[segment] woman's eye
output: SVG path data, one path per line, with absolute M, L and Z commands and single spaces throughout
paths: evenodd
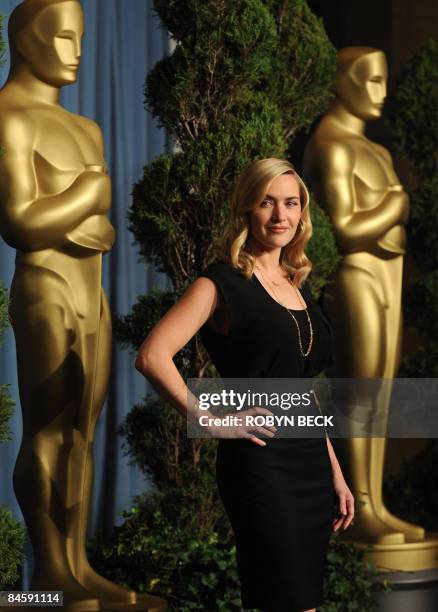
M 294 199 L 295 200 L 290 200 L 285 202 L 285 206 L 289 208 L 293 208 L 299 204 L 299 201 Z M 266 199 L 261 202 L 261 206 L 264 207 L 268 207 L 273 205 L 274 203 L 272 200 Z

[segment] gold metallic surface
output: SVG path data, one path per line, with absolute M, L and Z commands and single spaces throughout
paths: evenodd
M 132 604 L 138 609 L 166 610 L 165 602 L 156 598 L 137 600 L 136 594 L 112 583 L 95 573 L 88 563 L 85 545 L 93 475 L 93 442 L 96 424 L 102 408 L 108 385 L 111 351 L 111 322 L 107 299 L 101 286 L 102 254 L 111 248 L 116 234 L 107 216 L 111 199 L 111 186 L 103 154 L 102 135 L 97 123 L 67 111 L 58 104 L 60 88 L 76 81 L 81 54 L 81 40 L 84 25 L 81 4 L 74 0 L 26 0 L 17 7 L 10 18 L 11 69 L 7 82 L 0 92 L 0 143 L 4 151 L 0 159 L 0 233 L 17 250 L 15 275 L 12 283 L 10 315 L 16 340 L 20 396 L 23 415 L 23 438 L 14 473 L 14 488 L 27 525 L 34 552 L 35 568 L 30 590 L 63 590 L 65 608 L 73 610 L 123 609 Z
M 390 153 L 383 147 L 369 140 L 365 134 L 366 121 L 379 118 L 386 95 L 387 65 L 383 52 L 365 47 L 350 47 L 339 51 L 334 101 L 316 128 L 306 148 L 304 163 L 306 177 L 318 201 L 325 209 L 333 225 L 337 242 L 342 258 L 325 300 L 325 305 L 334 328 L 336 345 L 334 366 L 328 374 L 333 377 L 372 378 L 394 378 L 399 368 L 402 324 L 401 299 L 403 260 L 405 249 L 405 226 L 409 212 L 409 200 L 394 170 Z M 408 546 L 409 542 L 424 541 L 425 533 L 422 527 L 410 524 L 390 513 L 381 498 L 386 439 L 380 438 L 355 438 L 346 440 L 337 440 L 335 445 L 343 461 L 343 466 L 357 502 L 357 512 L 354 524 L 349 530 L 348 539 L 380 545 L 380 550 L 386 546 Z M 366 398 L 370 414 L 387 416 L 389 398 L 380 391 Z M 416 569 L 425 564 L 418 554 L 410 557 L 406 567 L 399 569 Z
M 438 533 L 427 532 L 426 537 L 418 541 L 412 541 L 401 544 L 374 544 L 371 549 L 366 549 L 366 553 L 367 559 L 371 560 L 377 567 L 381 571 L 404 571 L 408 572 L 425 570 L 437 567 Z M 359 543 L 359 548 L 365 548 L 367 545 Z

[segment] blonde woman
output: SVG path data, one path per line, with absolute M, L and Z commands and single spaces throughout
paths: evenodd
M 312 232 L 307 189 L 289 161 L 271 158 L 255 161 L 246 168 L 236 185 L 232 199 L 231 223 L 220 260 L 210 265 L 153 329 L 140 349 L 135 366 L 174 407 L 189 419 L 196 419 L 200 413 L 196 402 L 174 364 L 173 356 L 198 332 L 222 378 L 306 378 L 316 376 L 331 359 L 331 335 L 328 323 L 316 304 L 305 281 L 312 267 L 304 251 Z M 311 612 L 324 602 L 322 589 L 326 550 L 331 530 L 346 529 L 354 516 L 354 501 L 328 438 L 295 439 L 275 438 L 275 427 L 235 427 L 210 429 L 210 434 L 220 437 L 217 456 L 217 480 L 220 494 L 236 537 L 237 562 L 241 585 L 243 607 L 273 612 Z M 265 408 L 250 408 L 247 413 L 267 413 Z M 339 515 L 334 517 L 333 503 L 336 498 Z

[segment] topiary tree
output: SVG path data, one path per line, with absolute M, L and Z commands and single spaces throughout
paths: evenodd
M 438 217 L 438 119 L 436 111 L 438 103 L 438 40 L 430 40 L 403 68 L 397 80 L 395 92 L 388 109 L 388 121 L 400 152 L 411 161 L 417 185 L 411 194 L 411 214 L 408 228 L 408 247 L 415 263 L 416 270 L 412 283 L 405 292 L 404 303 L 407 324 L 416 330 L 418 341 L 417 350 L 403 360 L 400 375 L 408 377 L 429 378 L 438 376 L 438 339 L 436 317 L 438 306 L 438 258 L 436 248 L 438 233 L 436 221 Z M 395 514 L 412 522 L 418 523 L 433 531 L 438 529 L 435 496 L 436 459 L 438 452 L 438 443 L 434 439 L 423 451 L 403 463 L 399 473 L 386 481 L 385 492 L 388 505 Z
M 5 507 L 0 507 L 0 590 L 6 590 L 10 587 L 14 586 L 19 578 L 19 573 L 23 557 L 24 539 L 25 532 L 24 527 L 14 519 L 10 510 Z M 7 385 L 0 385 L 0 443 L 10 440 L 11 436 L 8 426 L 8 422 L 13 410 L 13 403 L 7 392 Z M 2 342 L 3 335 L 8 323 L 8 317 L 7 313 L 8 303 L 6 290 L 0 281 L 0 346 Z
M 128 220 L 143 259 L 168 276 L 174 289 L 169 292 L 155 288 L 138 300 L 131 313 L 115 322 L 116 337 L 128 348 L 137 349 L 149 331 L 188 286 L 215 257 L 215 249 L 229 216 L 229 196 L 239 174 L 248 163 L 262 157 L 284 156 L 296 131 L 310 124 L 327 106 L 335 73 L 335 50 L 328 40 L 320 21 L 312 14 L 304 0 L 202 0 L 154 0 L 155 11 L 177 44 L 172 55 L 161 60 L 147 76 L 145 91 L 146 107 L 177 145 L 173 153 L 158 156 L 144 171 L 142 179 L 135 185 Z M 157 489 L 138 498 L 109 542 L 92 542 L 92 560 L 101 572 L 140 591 L 149 591 L 169 599 L 172 610 L 241 610 L 240 597 L 230 528 L 218 497 L 214 474 L 215 440 L 187 439 L 185 421 L 160 398 L 151 395 L 129 413 L 119 431 L 125 437 L 127 454 L 154 482 Z M 332 231 L 325 214 L 311 201 L 316 238 L 310 244 L 309 255 L 316 266 L 311 285 L 317 296 L 338 258 Z M 216 374 L 197 336 L 175 356 L 174 361 L 184 378 Z
M 8 422 L 13 410 L 13 403 L 7 392 L 8 385 L 4 384 L 0 386 L 0 443 L 10 439 L 10 433 L 8 427 Z M 8 324 L 8 318 L 7 309 L 8 307 L 7 292 L 0 281 L 0 344 L 3 338 L 3 334 Z
M 393 134 L 396 145 L 401 153 L 411 161 L 417 185 L 410 195 L 411 199 L 411 217 L 407 228 L 408 234 L 408 247 L 415 262 L 418 271 L 410 288 L 405 293 L 404 307 L 407 324 L 415 328 L 419 338 L 419 351 L 403 362 L 400 375 L 415 377 L 434 377 L 438 375 L 436 320 L 438 305 L 438 258 L 436 252 L 436 245 L 438 238 L 438 229 L 436 223 L 431 223 L 431 219 L 436 219 L 438 214 L 438 119 L 436 111 L 438 100 L 438 40 L 430 40 L 402 69 L 397 80 L 394 94 L 388 106 L 387 119 Z
M 438 49 L 438 40 L 430 39 L 422 49 L 407 62 L 400 72 L 396 81 L 394 94 L 390 98 L 386 113 L 387 119 L 396 145 L 399 151 L 413 163 L 414 171 L 418 179 L 430 178 L 436 174 L 438 163 L 438 119 L 436 111 L 436 106 L 438 93 L 438 67 L 437 63 Z

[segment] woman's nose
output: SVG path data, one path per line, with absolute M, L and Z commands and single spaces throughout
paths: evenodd
M 272 212 L 271 219 L 278 221 L 282 221 L 285 220 L 286 216 L 286 209 L 280 204 L 275 204 L 273 208 L 272 207 Z

